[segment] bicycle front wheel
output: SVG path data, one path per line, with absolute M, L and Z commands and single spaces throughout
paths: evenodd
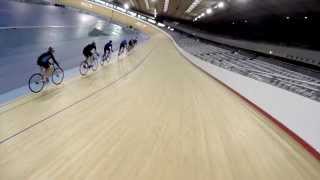
M 56 85 L 58 85 L 62 83 L 64 78 L 64 72 L 61 68 L 57 68 L 53 71 L 52 76 L 52 82 Z
M 80 73 L 83 77 L 84 76 L 88 73 L 89 67 L 88 63 L 84 61 L 82 62 L 81 62 L 80 67 L 79 71 L 80 69 Z
M 34 74 L 30 77 L 29 82 L 29 89 L 34 93 L 39 93 L 43 89 L 45 84 L 43 76 L 41 73 L 35 73 L 37 74 Z

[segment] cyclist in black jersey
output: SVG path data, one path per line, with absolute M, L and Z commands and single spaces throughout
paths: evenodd
M 60 65 L 59 64 L 56 60 L 53 53 L 56 51 L 51 47 L 49 47 L 47 52 L 44 53 L 39 56 L 37 60 L 37 64 L 40 66 L 42 74 L 43 74 L 44 78 L 44 80 L 48 82 L 49 80 L 49 76 L 52 70 L 52 65 L 56 64 L 60 69 Z
M 84 55 L 86 59 L 84 60 L 89 64 L 90 64 L 92 63 L 88 61 L 92 61 L 93 56 L 95 53 L 98 57 L 99 55 L 97 51 L 96 44 L 97 43 L 93 42 L 92 43 L 87 45 L 87 46 L 84 47 L 83 51 L 83 55 Z
M 114 51 L 113 50 L 112 41 L 110 40 L 104 47 L 104 51 L 103 58 L 107 57 L 105 56 L 108 55 L 108 57 L 110 53 Z
M 119 56 L 122 54 L 127 47 L 128 43 L 127 44 L 127 40 L 123 40 L 120 44 L 118 55 Z

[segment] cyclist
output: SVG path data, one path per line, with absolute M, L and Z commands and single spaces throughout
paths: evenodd
M 136 37 L 137 38 L 133 39 L 133 43 L 135 47 L 136 46 L 138 42 L 138 38 Z
M 106 56 L 109 57 L 110 53 L 113 52 L 112 44 L 112 40 L 110 40 L 104 47 L 104 51 L 103 60 Z
M 91 66 L 92 62 L 93 56 L 95 53 L 98 57 L 99 55 L 97 51 L 96 44 L 97 43 L 93 42 L 92 43 L 87 45 L 87 46 L 84 47 L 83 51 L 83 55 L 84 55 L 86 59 L 85 60 L 88 65 L 89 63 L 89 69 L 92 65 Z
M 120 44 L 118 56 L 120 56 L 124 51 L 127 47 L 127 40 L 123 40 Z
M 51 72 L 52 74 L 52 65 L 56 64 L 59 68 L 61 68 L 59 64 L 56 60 L 53 54 L 56 51 L 51 47 L 49 47 L 47 52 L 46 52 L 42 54 L 38 57 L 37 64 L 40 66 L 42 74 L 43 74 L 44 78 L 44 79 L 47 83 L 49 80 L 49 76 Z M 50 61 L 51 59 L 52 61 L 52 62 Z
M 128 48 L 127 48 L 129 52 L 132 48 L 133 50 L 134 44 L 134 43 L 133 39 L 130 39 L 128 44 Z

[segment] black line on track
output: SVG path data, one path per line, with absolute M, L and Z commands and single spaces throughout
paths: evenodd
M 65 107 L 58 111 L 54 113 L 31 125 L 25 128 L 6 138 L 0 141 L 0 145 L 10 140 L 19 135 L 48 120 L 57 115 L 74 106 L 86 100 L 104 90 L 110 87 L 137 70 L 142 64 L 146 62 L 147 59 L 153 51 L 154 49 L 153 47 L 143 59 L 142 57 L 142 61 L 134 67 L 134 68 L 123 75 L 118 79 L 97 90 L 85 97 L 73 103 L 66 107 Z

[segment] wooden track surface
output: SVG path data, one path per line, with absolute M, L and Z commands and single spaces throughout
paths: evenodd
M 84 78 L 78 77 L 66 82 L 61 86 L 49 89 L 41 94 L 19 99 L 0 109 L 0 180 L 40 180 L 49 179 L 56 180 L 85 179 L 96 180 L 100 179 L 137 180 L 196 180 L 240 180 L 320 180 L 320 163 L 292 139 L 240 98 L 220 84 L 188 63 L 178 52 L 166 36 L 149 27 L 142 27 L 151 37 L 150 41 L 134 50 L 131 54 Z M 102 14 L 101 9 L 94 6 L 90 9 Z

